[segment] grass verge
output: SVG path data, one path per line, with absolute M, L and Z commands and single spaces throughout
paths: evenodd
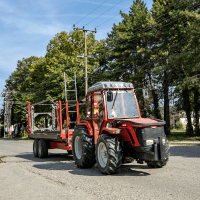
M 10 138 L 12 137 L 7 137 L 5 138 L 1 137 L 0 139 L 5 140 L 14 140 L 27 141 L 32 141 L 32 139 L 30 139 L 27 137 L 14 137 Z
M 167 139 L 169 140 L 169 144 L 171 145 L 175 144 L 170 142 L 177 142 L 176 145 L 186 145 L 190 146 L 191 145 L 195 145 L 195 146 L 199 144 L 195 144 L 192 142 L 200 142 L 200 136 L 192 136 L 192 137 L 186 134 L 185 131 L 178 131 L 174 129 L 175 130 L 171 130 L 171 135 L 167 135 Z M 192 143 L 177 143 L 180 142 L 185 142 L 183 141 L 188 142 L 190 141 Z

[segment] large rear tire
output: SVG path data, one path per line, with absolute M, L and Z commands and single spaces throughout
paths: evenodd
M 117 138 L 109 135 L 100 135 L 97 141 L 96 156 L 97 165 L 99 169 L 101 172 L 102 173 L 107 175 L 108 174 L 113 174 L 117 172 L 122 164 L 122 148 L 121 150 L 120 144 Z
M 93 167 L 96 161 L 95 160 L 95 153 L 94 138 L 93 136 L 89 136 L 87 128 L 83 126 L 79 126 L 74 130 L 73 134 L 72 143 L 72 149 L 73 157 L 78 168 L 89 168 Z
M 40 139 L 38 145 L 38 154 L 39 158 L 44 158 L 48 157 L 48 145 L 46 141 L 42 139 Z
M 33 146 L 33 153 L 35 157 L 38 157 L 38 147 L 39 139 L 34 139 Z

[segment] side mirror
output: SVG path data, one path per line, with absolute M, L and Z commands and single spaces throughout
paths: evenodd
M 107 94 L 107 100 L 108 102 L 112 102 L 113 100 L 113 93 L 110 91 L 108 91 Z

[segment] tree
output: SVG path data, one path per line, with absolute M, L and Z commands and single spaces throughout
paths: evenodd
M 123 19 L 118 25 L 114 25 L 110 34 L 109 33 L 106 41 L 109 49 L 109 66 L 106 70 L 110 71 L 110 76 L 107 77 L 111 80 L 124 81 L 128 81 L 133 82 L 135 88 L 142 88 L 146 87 L 150 88 L 152 92 L 150 93 L 153 97 L 153 101 L 151 100 L 144 100 L 141 90 L 137 90 L 137 95 L 142 113 L 145 118 L 148 114 L 152 114 L 157 118 L 161 118 L 158 103 L 158 95 L 155 90 L 155 85 L 157 81 L 154 75 L 151 70 L 154 66 L 154 62 L 152 64 L 151 49 L 154 45 L 154 41 L 151 39 L 155 35 L 152 33 L 147 33 L 142 30 L 147 29 L 153 25 L 154 21 L 144 2 L 140 0 L 136 0 L 130 8 L 129 15 L 124 13 L 120 12 Z M 153 103 L 154 108 L 153 113 L 149 105 Z

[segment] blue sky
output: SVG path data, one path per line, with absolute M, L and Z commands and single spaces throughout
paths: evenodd
M 107 37 L 107 33 L 111 31 L 113 24 L 121 21 L 122 19 L 119 13 L 121 9 L 124 13 L 128 13 L 133 2 L 133 0 L 77 0 L 0 0 L 0 93 L 2 92 L 5 84 L 5 81 L 16 68 L 18 60 L 32 56 L 39 56 L 37 57 L 45 56 L 47 44 L 56 34 L 62 31 L 70 32 L 74 23 L 77 27 L 81 27 L 85 26 L 86 29 L 92 30 L 97 26 L 97 32 L 95 36 L 97 40 L 104 39 Z M 149 10 L 152 6 L 152 0 L 144 0 Z M 0 96 L 0 110 L 2 106 L 2 99 Z

